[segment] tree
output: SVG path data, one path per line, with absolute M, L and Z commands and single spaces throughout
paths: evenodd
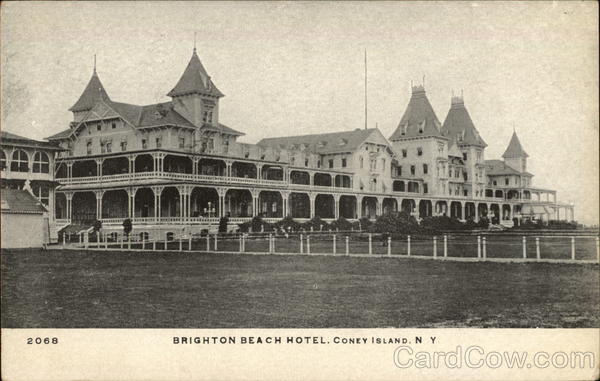
M 128 218 L 123 221 L 123 226 L 124 232 L 128 237 L 132 230 L 132 223 L 131 219 Z
M 395 233 L 410 234 L 418 231 L 419 227 L 415 217 L 404 211 L 400 212 L 390 212 L 378 217 L 371 230 L 380 233 Z

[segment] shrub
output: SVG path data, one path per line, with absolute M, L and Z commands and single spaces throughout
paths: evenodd
M 94 231 L 98 231 L 101 230 L 102 226 L 102 222 L 99 220 L 95 220 L 97 221 L 94 221 L 93 225 Z
M 321 220 L 320 216 L 315 216 L 315 217 L 308 221 L 302 224 L 302 226 L 306 231 L 310 231 L 312 227 L 313 232 L 314 231 L 329 230 L 329 226 L 326 222 Z
M 368 217 L 363 217 L 361 218 L 360 218 L 357 224 L 358 225 L 357 228 L 361 230 L 369 230 L 373 223 Z
M 229 218 L 227 217 L 221 217 L 219 221 L 219 233 L 227 233 L 228 223 Z
M 339 219 L 332 222 L 331 225 L 332 230 L 347 231 L 352 230 L 354 224 L 342 217 L 339 218 Z
M 477 227 L 482 229 L 486 229 L 489 228 L 489 221 L 487 217 L 483 216 L 484 217 L 481 217 L 477 223 Z
M 128 237 L 132 230 L 132 223 L 131 219 L 128 218 L 123 221 L 123 226 L 124 232 Z
M 421 220 L 420 226 L 430 231 L 438 232 L 450 230 L 463 230 L 465 227 L 465 225 L 455 218 L 451 218 L 447 216 L 436 216 L 434 217 L 427 217 Z
M 286 216 L 286 217 L 279 221 L 274 224 L 274 227 L 278 230 L 284 229 L 286 232 L 291 231 L 298 231 L 302 225 L 296 221 L 295 222 L 291 216 Z
M 390 212 L 378 217 L 370 230 L 379 233 L 395 233 L 410 234 L 418 231 L 419 227 L 415 217 L 404 211 L 400 212 Z

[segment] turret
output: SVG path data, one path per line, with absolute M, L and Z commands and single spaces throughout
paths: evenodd
M 111 101 L 103 86 L 97 74 L 95 64 L 94 66 L 94 70 L 91 78 L 77 102 L 68 110 L 74 113 L 74 121 L 77 122 L 81 121 L 86 114 L 90 111 L 97 102 L 102 101 Z
M 176 85 L 167 95 L 172 98 L 173 105 L 176 111 L 198 127 L 202 127 L 204 123 L 218 125 L 218 103 L 220 98 L 224 96 L 214 84 L 202 64 L 194 48 L 192 56 L 185 70 Z
M 527 160 L 528 154 L 524 151 L 515 131 L 513 134 L 506 150 L 502 156 L 504 160 L 505 164 L 521 172 L 527 171 Z

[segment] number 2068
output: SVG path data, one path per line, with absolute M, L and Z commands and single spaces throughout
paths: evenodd
M 52 338 L 48 337 L 43 338 L 39 337 L 31 338 L 27 338 L 27 344 L 58 344 L 58 340 L 57 336 Z

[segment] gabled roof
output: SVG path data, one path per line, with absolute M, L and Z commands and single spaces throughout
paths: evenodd
M 473 145 L 482 147 L 486 147 L 487 145 L 484 141 L 475 127 L 469 114 L 466 108 L 462 97 L 452 97 L 450 109 L 442 127 L 442 135 L 451 139 L 456 138 L 459 144 L 464 145 Z
M 404 114 L 397 128 L 390 138 L 391 141 L 413 137 L 436 136 L 441 136 L 440 131 L 441 125 L 430 103 L 422 86 L 414 86 L 412 89 L 412 94 Z
M 32 194 L 25 190 L 9 189 L 4 189 L 0 192 L 1 198 L 1 211 L 4 213 L 15 213 L 38 214 L 42 214 L 47 211 L 44 207 Z
M 529 155 L 524 151 L 518 138 L 516 132 L 513 132 L 513 134 L 506 150 L 502 156 L 504 158 L 525 158 Z
M 202 64 L 194 48 L 193 54 L 185 70 L 176 85 L 167 95 L 171 97 L 181 95 L 197 93 L 211 95 L 217 97 L 223 97 L 223 95 L 214 84 Z
M 270 138 L 266 138 L 259 141 L 256 145 L 277 148 L 283 148 L 287 149 L 298 148 L 304 144 L 306 151 L 321 154 L 327 154 L 347 152 L 353 152 L 378 129 L 372 128 L 370 129 L 357 129 L 350 131 L 336 132 L 332 133 L 316 134 Z
M 486 171 L 486 175 L 492 176 L 513 175 L 518 175 L 533 176 L 530 172 L 521 172 L 514 168 L 508 165 L 502 160 L 485 160 Z
M 459 148 L 457 143 L 456 138 L 455 138 L 451 140 L 448 150 L 448 156 L 457 157 L 462 158 L 463 156 L 462 152 Z
M 11 145 L 23 147 L 39 148 L 51 150 L 62 150 L 62 148 L 54 144 L 47 142 L 35 140 L 27 138 L 8 132 L 4 131 L 0 131 L 0 144 L 7 145 Z
M 73 112 L 84 111 L 90 110 L 98 100 L 111 101 L 103 86 L 95 70 L 91 78 L 83 92 L 78 100 L 69 110 Z

